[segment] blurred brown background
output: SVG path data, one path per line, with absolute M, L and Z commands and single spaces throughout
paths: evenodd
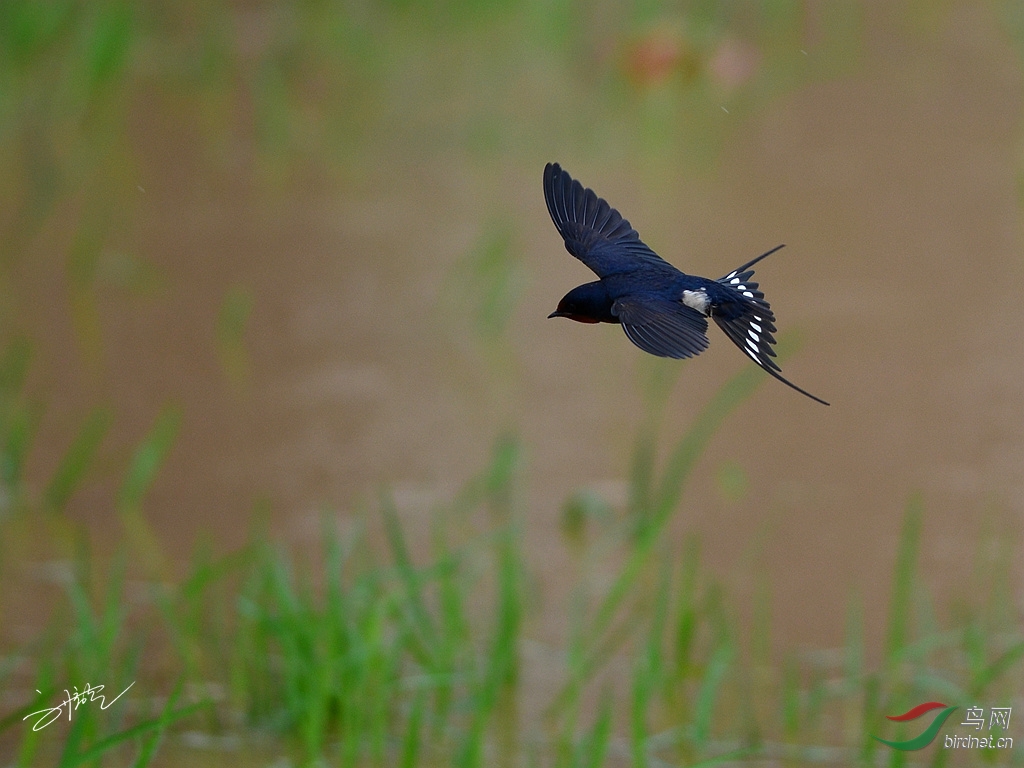
M 588 488 L 618 509 L 651 378 L 681 369 L 659 429 L 664 446 L 674 441 L 720 385 L 749 362 L 714 328 L 711 348 L 696 361 L 663 363 L 643 356 L 618 330 L 545 319 L 561 295 L 591 275 L 565 252 L 544 208 L 540 179 L 545 161 L 556 161 L 622 211 L 649 245 L 684 271 L 715 278 L 780 242 L 788 246 L 757 268 L 789 348 L 785 375 L 833 404 L 827 410 L 768 379 L 715 436 L 690 485 L 671 535 L 699 531 L 710 567 L 742 594 L 765 573 L 780 647 L 838 643 L 851 595 L 865 604 L 869 637 L 880 635 L 904 503 L 917 490 L 925 498 L 923 569 L 940 597 L 962 594 L 984 530 L 1015 538 L 1021 529 L 1024 361 L 1020 220 L 1022 23 L 1015 5 L 998 3 L 559 3 L 251 3 L 55 4 L 52 16 L 25 23 L 8 4 L 0 106 L 3 335 L 32 345 L 28 392 L 39 414 L 21 485 L 5 495 L 8 511 L 39 496 L 91 408 L 106 408 L 112 425 L 65 513 L 101 541 L 117 539 L 115 500 L 126 457 L 162 413 L 180 414 L 180 429 L 143 510 L 169 555 L 183 558 L 204 534 L 226 550 L 244 541 L 255 508 L 268 503 L 275 536 L 301 546 L 314 539 L 324 508 L 346 521 L 387 485 L 412 532 L 486 460 L 497 434 L 515 432 L 526 449 L 526 552 L 548 608 L 559 605 L 578 568 L 559 521 L 563 502 Z M 540 633 L 559 633 L 560 615 L 551 615 Z

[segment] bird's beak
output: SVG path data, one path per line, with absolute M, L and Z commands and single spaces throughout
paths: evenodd
M 549 315 L 548 316 L 549 319 L 552 318 L 565 316 L 561 313 L 556 310 Z

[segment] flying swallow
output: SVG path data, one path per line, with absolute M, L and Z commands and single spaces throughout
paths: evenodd
M 618 211 L 555 164 L 548 163 L 543 173 L 544 193 L 548 210 L 568 252 L 589 267 L 600 280 L 580 285 L 566 294 L 550 317 L 565 317 L 581 323 L 620 323 L 628 338 L 644 351 L 657 356 L 680 359 L 696 356 L 709 346 L 707 317 L 711 317 L 732 341 L 763 370 L 791 388 L 824 405 L 830 405 L 784 378 L 775 359 L 775 315 L 753 278 L 753 266 L 784 246 L 779 245 L 717 280 L 685 274 L 653 252 Z

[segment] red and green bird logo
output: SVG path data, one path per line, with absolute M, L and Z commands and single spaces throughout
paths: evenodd
M 890 720 L 898 722 L 905 722 L 914 720 L 931 711 L 938 709 L 943 709 L 934 719 L 927 729 L 918 736 L 914 738 L 902 741 L 890 741 L 871 735 L 874 739 L 894 749 L 902 751 L 912 751 L 919 750 L 927 746 L 934 740 L 945 721 L 958 708 L 939 702 L 927 702 L 914 707 L 902 715 L 892 716 L 885 716 Z

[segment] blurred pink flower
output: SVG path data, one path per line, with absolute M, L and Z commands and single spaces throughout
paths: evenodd
M 713 81 L 727 90 L 731 91 L 747 82 L 756 72 L 760 62 L 760 53 L 755 47 L 733 38 L 726 38 L 721 42 L 708 63 L 708 70 Z

